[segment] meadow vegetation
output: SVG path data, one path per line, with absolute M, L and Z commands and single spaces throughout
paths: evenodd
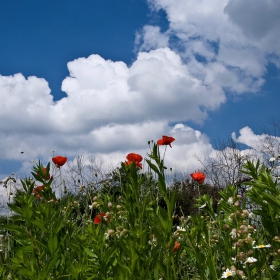
M 44 167 L 40 161 L 33 166 L 32 177 L 21 180 L 22 188 L 11 194 L 12 198 L 8 204 L 11 214 L 0 218 L 0 278 L 16 280 L 82 279 L 131 280 L 162 280 L 189 279 L 214 280 L 227 278 L 234 279 L 280 279 L 280 186 L 272 168 L 268 168 L 257 160 L 247 160 L 239 171 L 244 175 L 245 180 L 238 184 L 232 184 L 222 188 L 207 183 L 207 173 L 198 171 L 181 180 L 174 180 L 169 186 L 166 182 L 166 167 L 159 146 L 165 146 L 164 154 L 175 138 L 165 136 L 156 143 L 149 143 L 150 150 L 144 160 L 141 155 L 129 153 L 122 165 L 105 176 L 100 180 L 83 182 L 74 179 L 79 192 L 73 192 L 65 183 L 62 170 L 68 158 L 60 156 L 53 157 L 53 171 L 51 163 Z M 280 156 L 271 158 L 271 162 L 276 166 Z M 148 166 L 147 172 L 142 170 L 143 160 Z M 98 178 L 99 174 L 93 171 L 92 178 Z M 11 178 L 2 185 L 8 188 Z M 59 194 L 56 189 L 62 189 Z

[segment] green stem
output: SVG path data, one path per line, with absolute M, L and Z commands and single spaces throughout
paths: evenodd
M 250 268 L 248 264 L 246 264 L 246 266 L 248 273 L 248 280 L 252 280 L 252 277 Z

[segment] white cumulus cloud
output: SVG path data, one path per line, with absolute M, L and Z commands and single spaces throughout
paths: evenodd
M 279 68 L 280 62 L 280 39 L 279 35 L 280 29 L 280 6 L 279 1 L 275 0 L 246 1 L 226 0 L 204 0 L 200 1 L 192 0 L 187 1 L 183 0 L 174 1 L 172 0 L 148 0 L 149 4 L 154 10 L 158 10 L 162 9 L 166 12 L 169 23 L 169 29 L 162 34 L 164 38 L 169 37 L 169 42 L 167 46 L 176 51 L 184 60 L 188 66 L 191 74 L 199 78 L 203 83 L 208 85 L 213 84 L 220 86 L 224 89 L 238 94 L 259 91 L 264 82 L 263 76 L 265 75 L 267 64 L 273 61 Z M 150 38 L 153 32 L 146 28 L 143 28 L 143 43 L 140 49 L 148 50 L 151 46 L 148 38 L 146 44 L 145 37 Z M 154 40 L 161 37 L 157 35 Z M 154 41 L 153 45 L 157 45 Z

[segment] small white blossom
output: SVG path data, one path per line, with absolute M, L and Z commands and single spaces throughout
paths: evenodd
M 227 202 L 232 205 L 233 203 L 233 197 L 230 197 Z
M 179 231 L 184 232 L 187 230 L 185 228 L 178 226 L 177 227 L 177 231 L 181 232 Z
M 252 257 L 248 257 L 245 262 L 246 263 L 253 263 L 258 261 L 258 260 Z
M 269 248 L 272 246 L 269 244 L 267 245 L 261 244 L 256 246 L 252 247 L 255 249 Z
M 236 272 L 228 269 L 226 269 L 225 273 L 224 271 L 221 278 L 228 278 L 229 276 L 233 276 L 237 273 Z
M 271 162 L 273 162 L 277 159 L 275 157 L 271 157 L 269 160 Z

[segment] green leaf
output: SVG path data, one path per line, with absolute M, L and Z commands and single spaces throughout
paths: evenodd
M 93 251 L 88 248 L 84 248 L 85 253 L 89 256 L 94 258 L 98 258 L 98 257 Z
M 52 256 L 54 256 L 56 249 L 57 251 L 58 243 L 58 239 L 56 235 L 53 235 L 49 238 L 48 243 L 48 247 Z
M 15 232 L 22 233 L 26 234 L 26 230 L 21 227 L 17 225 L 10 224 L 8 225 L 1 225 L 1 227 L 7 230 Z
M 156 172 L 158 174 L 160 174 L 160 172 L 156 165 L 151 162 L 150 160 L 146 159 L 146 161 L 152 170 Z
M 31 221 L 32 213 L 32 207 L 31 209 L 30 205 L 24 205 L 22 209 L 22 214 L 24 218 L 26 218 L 27 221 Z
M 36 226 L 40 228 L 43 232 L 46 232 L 47 230 L 44 225 L 42 221 L 40 221 L 37 219 L 35 220 L 33 220 L 32 223 Z
M 267 202 L 274 205 L 279 208 L 280 206 L 280 201 L 270 194 L 268 193 L 263 193 L 263 197 L 266 201 L 267 199 Z
M 178 191 L 174 190 L 173 189 L 170 201 L 170 211 L 172 212 L 175 206 L 176 201 L 177 197 L 177 192 Z
M 22 214 L 22 208 L 12 204 L 8 203 L 7 204 L 10 209 L 11 210 L 19 214 Z

